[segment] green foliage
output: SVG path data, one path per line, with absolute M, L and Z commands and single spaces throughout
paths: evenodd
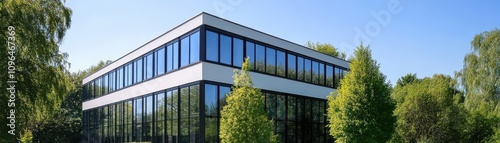
M 344 52 L 339 52 L 339 50 L 332 45 L 328 43 L 323 43 L 325 44 L 318 43 L 320 42 L 315 43 L 308 41 L 305 46 L 327 55 L 341 59 L 346 60 L 346 53 Z
M 406 142 L 458 142 L 460 138 L 461 124 L 464 120 L 463 116 L 460 111 L 460 107 L 455 100 L 455 96 L 462 96 L 455 88 L 456 86 L 454 81 L 451 77 L 442 75 L 435 75 L 431 78 L 418 79 L 415 75 L 410 74 L 403 77 L 398 81 L 418 81 L 408 84 L 402 84 L 405 86 L 397 86 L 393 91 L 393 98 L 397 100 L 397 105 L 394 114 L 397 118 L 396 131 L 396 138 Z
M 467 139 L 470 141 L 492 141 L 500 142 L 496 136 L 500 134 L 496 128 L 500 127 L 498 120 L 500 117 L 500 64 L 500 29 L 495 29 L 493 30 L 477 34 L 471 42 L 471 53 L 467 54 L 464 59 L 464 65 L 462 70 L 456 73 L 456 75 L 460 81 L 462 86 L 465 91 L 465 107 L 467 110 L 469 116 L 467 119 L 467 126 L 463 132 L 468 134 Z
M 59 46 L 64 36 L 66 31 L 70 26 L 72 11 L 68 8 L 64 6 L 62 1 L 57 0 L 45 1 L 37 0 L 33 1 L 11 0 L 3 0 L 0 4 L 0 29 L 2 29 L 2 34 L 0 34 L 0 41 L 5 44 L 0 45 L 1 52 L 7 53 L 7 45 L 8 37 L 7 30 L 9 26 L 15 27 L 15 40 L 14 42 L 17 46 L 17 52 L 13 55 L 17 58 L 14 60 L 16 69 L 15 80 L 17 80 L 16 89 L 16 135 L 20 135 L 23 130 L 32 128 L 58 112 L 60 104 L 64 98 L 73 87 L 69 81 L 67 68 L 69 65 L 66 60 L 68 55 L 59 51 Z M 11 129 L 6 126 L 6 120 L 1 120 L 1 129 L 0 142 L 12 142 L 12 135 L 3 132 Z M 8 85 L 6 83 L 8 74 L 0 74 L 0 89 L 6 89 Z M 7 117 L 7 110 L 0 110 L 0 116 Z M 7 56 L 0 56 L 0 61 L 8 61 Z M 0 64 L 0 69 L 7 69 L 8 64 Z M 0 101 L 6 101 L 8 96 L 0 96 Z M 0 109 L 8 109 L 7 104 L 1 104 Z M 2 90 L 2 95 L 7 95 L 7 90 Z
M 32 132 L 29 130 L 25 129 L 21 135 L 20 134 L 20 139 L 19 139 L 21 143 L 32 143 L 33 141 L 32 142 L 33 137 Z
M 234 85 L 230 94 L 226 97 L 227 105 L 224 106 L 221 112 L 220 133 L 221 142 L 226 143 L 272 143 L 276 142 L 276 135 L 273 134 L 272 123 L 267 117 L 267 113 L 264 109 L 264 97 L 259 89 L 253 87 L 253 83 L 249 74 L 250 69 L 247 58 L 243 64 L 241 71 L 235 70 L 234 81 Z
M 328 97 L 328 113 L 330 133 L 333 137 L 337 138 L 337 142 L 385 142 L 390 139 L 394 129 L 395 118 L 392 113 L 395 107 L 394 103 L 390 97 L 390 85 L 386 82 L 386 78 L 379 70 L 379 65 L 376 61 L 372 59 L 371 50 L 367 47 L 360 45 L 354 52 L 355 56 L 350 63 L 350 71 L 341 81 L 341 85 L 337 92 L 332 92 Z
M 415 74 L 410 73 L 404 76 L 399 79 L 398 80 L 396 84 L 396 87 L 402 87 L 416 82 L 420 82 L 421 80 L 422 79 L 418 79 L 417 75 Z

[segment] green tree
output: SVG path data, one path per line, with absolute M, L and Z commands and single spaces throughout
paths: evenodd
M 42 123 L 46 123 L 48 118 L 56 114 L 64 98 L 73 87 L 69 80 L 67 68 L 69 66 L 66 60 L 67 54 L 59 52 L 59 46 L 64 36 L 66 31 L 70 26 L 72 10 L 64 6 L 62 1 L 58 0 L 53 0 L 49 1 L 43 0 L 32 1 L 12 0 L 4 0 L 0 2 L 0 26 L 2 30 L 0 38 L 1 43 L 0 48 L 4 55 L 8 53 L 7 41 L 13 42 L 17 47 L 14 54 L 13 52 L 16 71 L 14 79 L 18 82 L 15 84 L 16 90 L 15 104 L 16 126 L 15 132 L 18 138 L 22 131 L 27 131 Z M 12 135 L 6 133 L 10 128 L 6 126 L 8 120 L 1 120 L 0 134 L 0 142 L 10 142 L 14 139 Z M 9 80 L 8 74 L 0 74 L 0 89 L 6 89 L 9 85 L 5 81 Z M 0 110 L 0 116 L 4 117 L 8 116 L 7 110 Z M 8 61 L 8 56 L 0 56 L 0 61 L 4 62 Z M 0 101 L 7 101 L 9 96 L 0 96 Z M 7 69 L 8 64 L 0 64 L 0 69 Z M 11 109 L 5 104 L 1 104 L 0 109 Z M 7 95 L 8 90 L 2 90 L 2 95 Z M 13 32 L 8 33 L 9 26 Z M 7 38 L 12 35 L 14 38 Z M 23 133 L 28 135 L 31 133 Z
M 392 96 L 396 98 L 397 104 L 394 114 L 397 118 L 396 137 L 400 138 L 404 142 L 458 142 L 460 138 L 461 124 L 465 120 L 460 112 L 459 102 L 455 102 L 455 97 L 462 95 L 455 89 L 456 83 L 451 77 L 442 75 L 435 75 L 431 78 L 425 78 L 421 80 L 417 78 L 414 75 L 410 74 L 397 81 L 418 81 L 404 86 L 397 86 L 393 91 Z
M 494 133 L 495 129 L 496 128 L 500 127 L 498 120 L 500 116 L 500 57 L 500 29 L 495 29 L 493 30 L 477 34 L 471 42 L 471 53 L 469 53 L 465 56 L 463 69 L 456 74 L 465 92 L 465 107 L 469 113 L 470 117 L 467 120 L 467 128 L 464 129 L 464 133 L 468 133 L 469 140 L 480 141 L 489 140 L 489 138 L 498 133 Z
M 330 134 L 337 139 L 337 142 L 385 142 L 390 139 L 394 129 L 395 118 L 392 113 L 395 107 L 394 103 L 390 97 L 390 85 L 386 82 L 386 78 L 379 70 L 379 65 L 376 61 L 372 59 L 370 47 L 365 47 L 361 44 L 355 51 L 350 64 L 350 72 L 341 80 L 341 84 L 337 92 L 332 92 L 328 97 L 328 116 L 329 120 Z
M 422 79 L 418 79 L 417 75 L 415 74 L 410 73 L 404 76 L 399 79 L 398 80 L 396 84 L 396 87 L 402 87 L 416 82 L 420 82 L 421 80 Z
M 309 41 L 304 45 L 307 47 L 315 50 L 319 52 L 323 53 L 327 55 L 341 59 L 346 60 L 346 54 L 345 52 L 341 52 L 336 48 L 332 45 L 328 43 L 323 43 L 325 44 L 319 43 L 320 42 L 314 43 Z
M 249 72 L 250 68 L 248 58 L 246 58 L 240 71 L 235 70 L 234 79 L 234 84 L 231 91 L 226 100 L 227 104 L 223 108 L 221 112 L 220 133 L 221 142 L 226 143 L 248 143 L 252 142 L 261 143 L 271 143 L 276 142 L 276 136 L 273 132 L 272 123 L 267 117 L 267 113 L 264 109 L 264 97 L 259 89 L 253 87 L 253 84 Z

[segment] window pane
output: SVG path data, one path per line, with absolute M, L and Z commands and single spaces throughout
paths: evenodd
M 165 71 L 165 48 L 161 48 L 161 49 L 155 52 L 155 57 L 156 71 L 155 75 L 160 75 L 164 73 Z
M 133 78 L 132 74 L 133 68 L 132 69 L 133 62 L 128 64 L 125 67 L 125 86 L 129 86 L 132 85 L 132 76 Z
M 153 77 L 153 54 L 151 53 L 145 56 L 147 57 L 144 57 L 145 67 L 144 72 L 145 70 L 145 79 L 149 79 Z
M 135 141 L 139 141 L 138 142 L 142 141 L 142 130 L 143 112 L 142 107 L 143 109 L 142 100 L 141 98 L 135 100 L 134 108 L 135 108 L 134 116 L 135 116 L 134 122 L 135 132 Z
M 199 31 L 194 33 L 190 36 L 190 63 L 194 63 L 199 61 L 200 53 L 200 33 Z
M 265 47 L 261 45 L 256 44 L 255 49 L 256 47 L 256 71 L 265 72 Z
M 156 117 L 155 122 L 156 122 L 155 127 L 155 140 L 158 142 L 163 143 L 165 142 L 164 138 L 165 132 L 165 127 L 164 129 L 165 124 L 164 120 L 165 114 L 165 94 L 162 92 L 155 95 L 155 113 Z
M 226 100 L 227 96 L 230 92 L 230 87 L 223 86 L 219 86 L 219 111 L 223 109 L 222 108 L 226 105 Z
M 329 65 L 327 65 L 326 68 L 326 85 L 330 87 L 334 87 L 334 85 L 333 80 L 334 82 L 333 73 L 333 67 Z
M 243 56 L 243 40 L 237 38 L 233 38 L 233 66 L 240 67 L 242 66 L 242 62 L 244 61 Z
M 283 95 L 277 95 L 277 120 L 285 120 L 285 106 L 286 108 L 285 100 L 285 96 Z
M 219 141 L 218 136 L 218 132 L 217 130 L 218 126 L 217 122 L 217 118 L 211 117 L 206 117 L 205 120 L 205 142 L 208 143 L 215 143 Z
M 304 59 L 301 57 L 297 57 L 297 70 L 298 68 L 297 75 L 297 79 L 303 81 L 304 81 Z
M 295 121 L 296 119 L 296 104 L 295 97 L 291 96 L 288 96 L 288 100 L 287 98 L 288 104 L 288 120 L 291 121 Z
M 277 51 L 276 55 L 277 59 L 275 60 L 277 60 L 276 64 L 277 62 L 277 75 L 280 76 L 285 77 L 285 53 L 281 51 Z
M 208 116 L 217 116 L 217 98 L 218 100 L 217 91 L 217 87 L 216 85 L 206 84 L 205 87 L 205 115 Z
M 288 54 L 288 61 L 287 59 L 288 65 L 288 78 L 295 79 L 296 79 L 296 56 L 294 55 Z
M 142 59 L 138 59 L 135 64 L 135 83 L 141 82 L 142 80 L 142 75 L 143 77 L 142 71 L 143 73 L 142 66 Z
M 181 51 L 180 50 L 181 65 L 180 65 L 181 67 L 185 66 L 189 64 L 189 54 L 190 56 L 189 51 L 190 51 L 189 46 L 189 37 L 183 37 L 185 38 L 181 39 L 180 47 Z
M 311 60 L 307 59 L 304 59 L 304 65 L 305 73 L 304 78 L 306 82 L 311 82 L 311 72 L 312 74 L 311 67 Z
M 220 62 L 224 64 L 231 65 L 231 59 L 232 51 L 231 44 L 232 46 L 231 37 L 221 34 L 220 35 Z
M 325 85 L 325 80 L 324 82 L 325 74 L 324 72 L 325 68 L 324 70 L 325 66 L 324 68 L 325 65 L 321 63 L 319 63 L 319 78 L 318 76 L 319 80 L 319 84 L 321 85 Z
M 268 113 L 268 118 L 275 120 L 276 119 L 277 111 L 276 95 L 274 94 L 268 93 L 264 94 L 266 95 L 266 110 Z
M 173 45 L 171 44 L 172 45 L 167 45 L 167 50 L 166 54 L 167 52 L 166 56 L 167 60 L 166 59 L 167 63 L 166 62 L 167 69 L 166 67 L 167 72 L 171 71 L 173 68 Z
M 199 85 L 195 85 L 190 87 L 189 108 L 189 120 L 190 124 L 189 129 L 190 142 L 199 142 L 198 136 L 199 132 L 199 108 Z
M 246 58 L 249 58 L 249 64 L 253 71 L 255 68 L 255 44 L 251 42 L 246 42 Z
M 273 76 L 276 72 L 276 50 L 268 47 L 267 49 L 266 47 L 266 72 L 270 74 L 273 74 Z
M 173 92 L 172 90 L 172 109 L 171 122 L 172 126 L 171 128 L 172 132 L 171 136 L 169 140 L 169 142 L 177 142 L 178 139 L 179 141 L 178 123 L 179 115 L 178 117 L 179 109 L 179 95 L 178 90 L 174 90 Z
M 104 80 L 103 85 L 104 83 L 103 87 L 103 91 L 104 93 L 102 94 L 105 94 L 103 95 L 108 94 L 109 86 L 108 81 L 109 83 L 108 75 L 105 75 L 103 78 L 103 82 Z
M 173 70 L 177 69 L 179 66 L 179 49 L 178 44 L 179 46 L 178 42 L 174 42 L 176 43 L 173 43 Z
M 117 85 L 117 90 L 121 89 L 123 86 L 123 68 L 121 67 L 116 70 L 117 80 L 116 79 Z
M 319 84 L 319 67 L 318 62 L 314 61 L 312 61 L 312 71 L 311 69 L 312 73 L 312 83 L 317 84 Z
M 210 61 L 218 62 L 219 61 L 218 59 L 219 55 L 218 46 L 219 37 L 218 39 L 218 33 L 217 33 L 210 31 L 206 31 L 206 59 Z
M 334 73 L 335 71 L 334 76 L 335 80 L 334 84 L 335 82 L 335 87 L 338 88 L 340 81 L 339 83 L 340 79 L 340 69 L 336 67 L 335 68 Z
M 144 130 L 144 134 L 143 141 L 151 141 L 152 137 L 153 117 L 153 96 L 150 95 L 145 98 L 145 113 Z
M 115 84 L 116 86 L 115 78 L 115 72 L 111 71 L 112 72 L 108 73 L 109 79 L 109 92 L 111 92 L 115 91 Z
M 180 95 L 180 141 L 183 142 L 189 142 L 189 87 L 184 87 L 186 88 L 181 88 Z

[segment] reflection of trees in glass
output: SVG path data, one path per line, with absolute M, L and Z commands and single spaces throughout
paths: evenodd
M 158 93 L 160 94 L 155 94 L 155 114 L 156 118 L 155 120 L 156 122 L 155 127 L 156 133 L 154 137 L 156 141 L 161 142 L 165 142 L 164 137 L 163 137 L 165 134 L 164 128 L 165 124 L 164 125 L 165 107 L 165 94 L 163 93 Z

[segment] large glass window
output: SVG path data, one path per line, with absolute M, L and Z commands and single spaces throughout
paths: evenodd
M 154 96 L 150 95 L 146 97 L 145 100 L 144 104 L 145 104 L 145 111 L 144 117 L 145 115 L 144 128 L 143 141 L 149 142 L 152 141 L 153 129 L 153 97 Z
M 244 62 L 243 53 L 243 40 L 237 38 L 233 38 L 233 65 L 237 67 L 241 67 L 242 65 L 243 60 Z
M 325 75 L 325 65 L 323 63 L 319 63 L 319 78 L 318 76 L 319 80 L 319 84 L 321 85 L 325 85 L 325 79 L 324 81 Z
M 143 76 L 143 63 L 141 58 L 140 58 L 136 60 L 135 65 L 135 76 L 134 80 L 136 84 L 137 83 L 142 82 Z
M 189 46 L 189 36 L 187 36 L 182 39 L 181 38 L 180 46 L 181 52 L 180 50 L 181 65 L 180 65 L 181 67 L 185 66 L 189 64 L 189 54 L 190 56 L 189 51 L 190 51 Z
M 273 74 L 273 76 L 276 72 L 276 50 L 268 47 L 266 49 L 266 73 Z
M 115 91 L 115 87 L 116 83 L 115 78 L 115 72 L 110 72 L 109 74 L 108 72 L 109 82 L 109 92 L 111 92 Z
M 144 68 L 145 76 L 144 80 L 145 80 L 149 79 L 153 77 L 153 55 L 154 54 L 151 53 L 147 54 L 144 58 L 144 63 L 145 61 L 144 66 L 145 64 Z
M 276 71 L 278 76 L 280 76 L 285 77 L 285 73 L 286 69 L 285 71 L 286 64 L 285 53 L 281 51 L 278 50 L 276 54 L 277 71 Z
M 143 109 L 142 98 L 137 98 L 139 99 L 134 100 L 134 106 L 135 110 L 134 115 L 134 129 L 135 127 L 134 133 L 135 131 L 134 137 L 134 141 L 138 142 L 142 142 L 142 130 L 143 114 Z
M 156 68 L 155 68 L 156 70 L 155 75 L 160 75 L 164 73 L 165 73 L 165 49 L 163 45 L 162 48 L 161 48 L 155 52 L 155 62 Z
M 189 129 L 189 134 L 190 142 L 200 142 L 198 138 L 199 130 L 199 115 L 200 110 L 199 105 L 199 93 L 200 93 L 199 89 L 199 85 L 193 85 L 195 86 L 190 86 L 189 105 L 189 124 L 190 122 Z
M 165 113 L 165 94 L 162 92 L 158 93 L 156 93 L 154 98 L 155 102 L 154 106 L 155 116 L 155 133 L 154 138 L 155 136 L 155 141 L 162 143 L 166 142 L 165 137 L 165 125 L 164 121 Z
M 217 62 L 219 62 L 218 58 L 219 56 L 218 45 L 219 47 L 218 41 L 219 43 L 219 36 L 217 33 L 210 31 L 206 31 L 206 59 L 210 61 Z
M 176 70 L 179 66 L 179 48 L 178 44 L 179 46 L 178 42 L 176 42 L 172 44 L 173 46 L 173 61 L 172 66 L 173 64 L 173 70 Z
M 297 57 L 297 79 L 303 81 L 304 81 L 304 75 L 305 71 L 304 66 L 304 59 L 301 57 Z
M 288 65 L 287 65 L 288 67 L 287 72 L 288 72 L 287 74 L 288 78 L 295 79 L 296 79 L 296 71 L 297 73 L 296 66 L 296 56 L 291 54 L 288 54 L 288 61 L 287 59 Z
M 255 48 L 256 54 L 256 66 L 255 64 L 256 68 L 256 71 L 265 72 L 265 47 L 261 45 L 257 44 L 256 44 Z
M 117 80 L 116 78 L 117 85 L 117 88 L 118 90 L 122 88 L 123 88 L 123 67 L 119 67 L 116 71 Z
M 317 84 L 319 84 L 319 67 L 318 62 L 314 61 L 312 61 L 312 71 L 311 69 L 312 73 L 312 83 Z
M 247 40 L 246 45 L 246 58 L 249 58 L 249 64 L 252 69 L 255 70 L 255 44 L 251 42 L 248 42 Z
M 334 87 L 334 80 L 333 75 L 334 77 L 333 72 L 333 67 L 329 65 L 326 65 L 326 86 L 333 87 Z
M 311 82 L 311 72 L 312 74 L 311 65 L 311 60 L 307 59 L 304 59 L 304 72 L 305 70 L 304 80 L 307 82 Z
M 335 80 L 334 78 L 335 82 L 334 80 L 335 86 L 337 89 L 339 87 L 340 79 L 340 70 L 342 70 L 337 67 L 336 66 L 334 72 L 334 76 Z
M 219 86 L 219 110 L 223 110 L 221 109 L 227 104 L 226 100 L 227 96 L 230 92 L 230 87 L 224 86 Z M 219 114 L 218 114 L 219 116 L 221 115 Z
M 133 62 L 128 64 L 125 67 L 125 86 L 129 86 L 133 84 L 132 81 L 133 75 L 132 70 L 133 72 Z
M 173 45 L 171 44 L 169 45 L 167 45 L 167 50 L 166 55 L 167 61 L 166 59 L 167 63 L 166 62 L 167 69 L 166 67 L 167 72 L 172 71 L 173 69 Z
M 106 73 L 103 77 L 103 85 L 104 83 L 103 87 L 103 91 L 104 93 L 103 92 L 104 96 L 106 94 L 108 94 L 109 88 L 109 81 L 108 76 Z
M 194 63 L 198 61 L 199 61 L 200 53 L 200 31 L 196 32 L 191 35 L 190 36 L 190 64 Z
M 183 87 L 185 88 L 181 88 L 180 93 L 180 112 L 180 141 L 183 142 L 189 142 L 189 101 L 189 87 Z
M 220 35 L 220 62 L 224 64 L 231 65 L 232 61 L 231 59 L 232 51 L 232 42 L 231 37 L 221 34 Z
M 206 84 L 205 87 L 205 114 L 206 116 L 210 116 L 217 117 L 217 103 L 218 99 L 217 92 L 217 86 L 209 84 Z

